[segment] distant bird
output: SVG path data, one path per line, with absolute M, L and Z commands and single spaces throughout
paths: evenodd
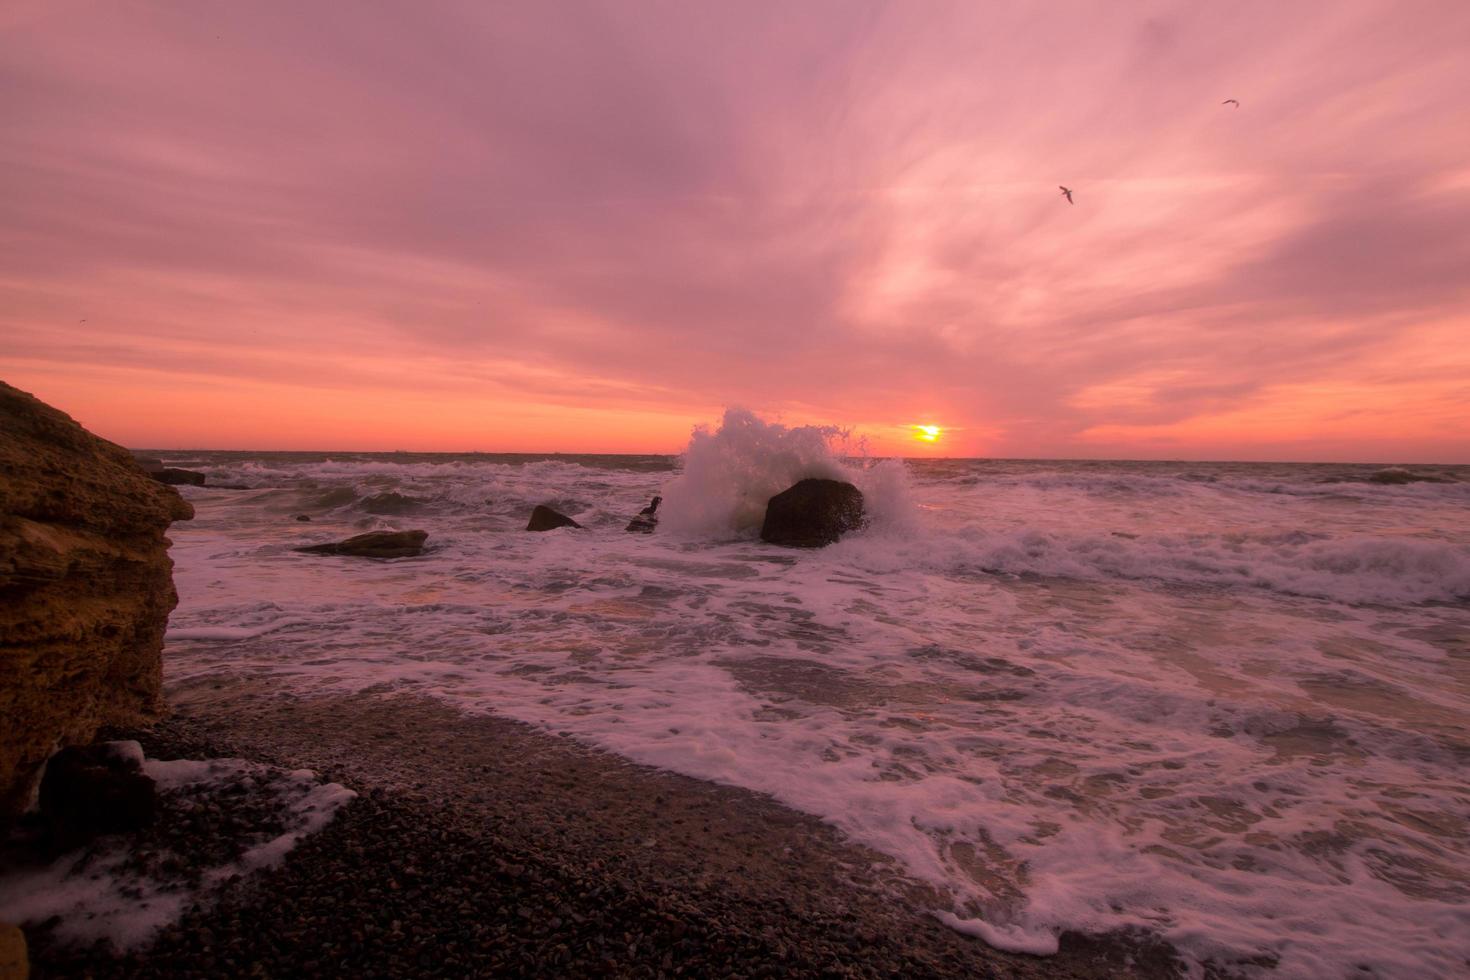
M 1061 191 L 1064 197 L 1068 200 L 1069 204 L 1074 204 L 1071 189 L 1064 186 L 1059 185 Z
M 1222 105 L 1227 104 L 1233 104 L 1237 108 L 1239 108 L 1240 104 L 1238 100 L 1232 98 L 1232 99 L 1223 100 Z

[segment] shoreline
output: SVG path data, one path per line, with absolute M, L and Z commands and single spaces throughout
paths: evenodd
M 1153 937 L 1063 933 L 1060 953 L 1044 958 L 1001 952 L 945 927 L 926 911 L 923 886 L 906 879 L 891 860 L 845 841 L 834 828 L 759 794 L 651 769 L 507 718 L 466 715 L 426 697 L 361 695 L 296 698 L 267 680 L 231 676 L 183 681 L 169 687 L 172 716 L 148 730 L 110 734 L 140 739 L 151 758 L 236 756 L 290 768 L 309 768 L 360 793 L 326 828 L 303 841 L 278 868 L 257 873 L 226 892 L 213 907 L 193 909 L 142 952 L 125 955 L 58 949 L 43 941 L 33 949 L 35 976 L 176 976 L 209 973 L 280 975 L 326 969 L 371 976 L 553 973 L 622 976 L 784 975 L 1071 978 L 1178 976 L 1183 967 L 1170 946 Z

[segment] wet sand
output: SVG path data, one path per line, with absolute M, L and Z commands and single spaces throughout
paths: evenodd
M 193 911 L 142 952 L 122 957 L 35 944 L 35 976 L 463 976 L 472 975 L 989 977 L 1172 977 L 1182 971 L 1169 946 L 1145 937 L 1063 935 L 1060 954 L 1046 958 L 1000 953 L 933 920 L 925 888 L 904 878 L 891 860 L 847 842 L 831 827 L 758 794 L 650 769 L 507 719 L 461 714 L 430 699 L 403 696 L 293 697 L 266 681 L 234 676 L 176 684 L 168 691 L 174 715 L 149 732 L 111 733 L 140 739 L 151 758 L 236 756 L 290 768 L 310 768 L 361 793 L 325 830 L 303 841 L 280 868 L 254 875 L 228 889 L 216 905 Z

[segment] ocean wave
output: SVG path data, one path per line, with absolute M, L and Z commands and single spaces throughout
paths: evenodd
M 1043 952 L 1061 929 L 1157 928 L 1199 960 L 1279 959 L 1281 976 L 1341 976 L 1358 964 L 1382 977 L 1447 973 L 1465 957 L 1463 872 L 1422 860 L 1462 846 L 1463 703 L 1452 670 L 1470 605 L 1470 523 L 1452 485 L 1325 484 L 1323 467 L 882 463 L 840 456 L 840 432 L 781 428 L 750 416 L 694 442 L 680 472 L 605 469 L 562 460 L 446 466 L 379 460 L 299 464 L 291 488 L 259 494 L 200 494 L 199 517 L 173 529 L 181 604 L 167 639 L 174 684 L 234 671 L 272 671 L 295 691 L 412 691 L 543 726 L 646 764 L 754 789 L 824 819 L 955 898 L 946 921 L 1000 944 Z M 869 526 L 820 551 L 782 550 L 753 541 L 764 496 L 807 474 L 852 479 L 866 494 Z M 434 551 L 413 565 L 326 563 L 290 551 L 301 537 L 344 533 L 365 515 L 357 501 L 386 492 L 426 502 L 403 522 L 429 530 Z M 625 535 L 626 518 L 678 478 L 692 520 L 679 534 Z M 524 534 L 529 506 L 545 501 L 580 520 L 586 532 Z M 341 489 L 309 526 L 289 520 L 296 501 Z
M 930 531 L 923 550 L 959 570 L 1095 580 L 1149 580 L 1185 584 L 1255 588 L 1351 603 L 1420 603 L 1430 601 L 1460 601 L 1470 598 L 1470 548 L 1423 538 L 1358 537 L 1339 539 L 1303 531 L 1266 533 L 1258 535 L 1134 535 L 1127 533 L 1070 533 L 1034 527 L 999 532 L 970 527 L 951 537 Z
M 1308 471 L 1285 478 L 1188 473 L 1176 474 L 1065 472 L 986 473 L 982 470 L 947 475 L 932 482 L 960 491 L 1023 492 L 1061 497 L 1076 496 L 1117 501 L 1158 498 L 1194 498 L 1204 501 L 1226 497 L 1281 496 L 1314 499 L 1363 500 L 1410 504 L 1427 501 L 1470 502 L 1470 483 L 1450 477 L 1405 480 L 1375 479 L 1372 472 L 1343 476 L 1321 476 Z M 927 476 L 921 463 L 917 473 L 921 480 Z
M 500 458 L 379 455 L 198 459 L 212 481 L 278 486 L 281 491 L 238 500 L 267 514 L 308 512 L 317 521 L 354 521 L 366 513 L 400 517 L 441 536 L 459 529 L 520 530 L 534 505 L 547 504 L 596 530 L 621 526 L 656 493 L 663 494 L 661 533 L 690 544 L 755 538 L 769 497 L 807 476 L 853 481 L 864 493 L 871 526 L 860 538 L 871 562 L 939 561 L 958 570 L 1102 580 L 1115 579 L 1262 589 L 1353 603 L 1456 602 L 1470 595 L 1470 554 L 1463 531 L 1439 533 L 1470 498 L 1470 482 L 1370 483 L 1379 467 L 1257 464 L 1000 463 L 871 461 L 844 455 L 844 432 L 831 427 L 787 427 L 732 408 L 716 428 L 696 431 L 676 470 L 608 469 L 603 458 Z M 671 458 L 634 458 L 673 466 Z

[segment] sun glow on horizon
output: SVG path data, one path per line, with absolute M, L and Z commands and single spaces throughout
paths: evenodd
M 934 443 L 938 441 L 943 433 L 942 427 L 935 425 L 920 425 L 916 424 L 911 427 L 917 440 L 930 443 Z

